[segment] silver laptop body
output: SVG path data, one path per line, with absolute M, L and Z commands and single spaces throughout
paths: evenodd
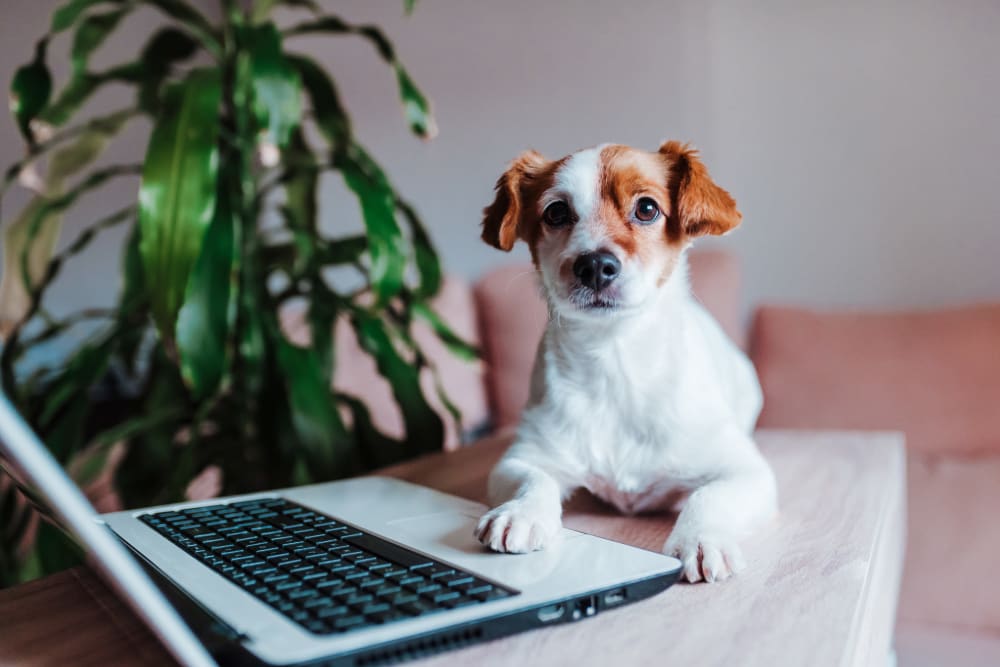
M 553 547 L 529 554 L 508 555 L 489 552 L 473 537 L 473 529 L 486 506 L 392 478 L 366 477 L 263 493 L 98 515 L 4 398 L 0 399 L 0 452 L 49 504 L 63 526 L 75 535 L 98 571 L 150 627 L 182 664 L 205 665 L 212 660 L 128 551 L 133 551 L 160 582 L 192 600 L 215 624 L 225 626 L 229 650 L 214 653 L 215 658 L 245 664 L 382 664 L 483 641 L 546 625 L 582 619 L 663 591 L 677 579 L 682 565 L 676 559 L 566 529 Z M 508 589 L 512 593 L 504 598 L 339 633 L 316 634 L 210 568 L 149 526 L 142 518 L 152 514 L 228 504 L 257 498 L 280 498 L 334 519 L 389 542 Z M 185 618 L 196 626 L 205 619 Z

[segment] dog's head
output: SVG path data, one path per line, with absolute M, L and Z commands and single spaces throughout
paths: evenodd
M 627 313 L 638 309 L 667 281 L 692 239 L 703 234 L 724 234 L 739 225 L 741 216 L 731 195 L 713 182 L 695 149 L 671 140 L 654 153 L 620 145 L 607 145 L 580 151 L 551 162 L 532 150 L 518 156 L 497 182 L 495 201 L 484 210 L 482 238 L 493 246 L 508 252 L 519 238 L 527 243 L 552 305 L 564 315 L 606 315 Z

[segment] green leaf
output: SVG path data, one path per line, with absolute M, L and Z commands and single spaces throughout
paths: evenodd
M 350 142 L 351 132 L 350 120 L 340 101 L 336 88 L 327 73 L 313 61 L 302 56 L 290 55 L 289 62 L 299 73 L 303 86 L 309 95 L 317 125 L 326 138 L 335 148 L 347 146 Z
M 191 423 L 187 394 L 174 363 L 168 360 L 161 345 L 151 354 L 147 388 L 141 405 L 136 411 L 137 418 L 147 418 L 159 422 L 153 427 L 140 429 L 129 434 L 126 453 L 115 472 L 115 485 L 126 508 L 180 500 L 180 495 L 169 489 L 166 480 L 174 474 L 181 457 L 178 450 L 190 450 L 194 447 L 179 447 L 175 441 L 175 435 L 180 428 Z
M 443 424 L 440 417 L 427 402 L 420 385 L 420 367 L 402 358 L 394 345 L 384 321 L 361 309 L 353 309 L 351 320 L 360 345 L 376 362 L 379 373 L 390 383 L 396 401 L 400 408 L 406 428 L 408 445 L 414 453 L 432 451 L 441 447 L 444 435 Z
M 12 81 L 10 107 L 22 136 L 33 146 L 35 141 L 31 125 L 32 121 L 44 110 L 50 99 L 52 88 L 52 79 L 45 62 L 47 46 L 47 38 L 43 38 L 36 45 L 34 60 L 30 63 L 21 67 L 16 71 Z
M 30 307 L 30 288 L 43 279 L 60 233 L 61 221 L 60 212 L 49 207 L 50 198 L 62 195 L 64 181 L 91 164 L 103 153 L 112 137 L 118 133 L 131 116 L 128 112 L 119 112 L 93 122 L 73 143 L 53 154 L 45 180 L 46 196 L 36 196 L 26 206 L 18 218 L 7 226 L 4 235 L 4 257 L 3 276 L 0 282 L 0 331 L 23 318 Z
M 395 218 L 395 195 L 383 172 L 365 151 L 355 144 L 350 150 L 338 153 L 334 159 L 335 166 L 340 169 L 348 187 L 359 198 L 368 239 L 371 264 L 369 270 L 372 287 L 380 303 L 384 304 L 402 289 L 406 258 L 406 245 L 400 228 Z
M 172 71 L 174 65 L 191 57 L 197 52 L 200 44 L 187 33 L 172 26 L 159 30 L 145 45 L 138 60 L 113 67 L 105 71 L 95 73 L 76 68 L 68 82 L 55 99 L 40 115 L 41 119 L 55 126 L 60 126 L 66 123 L 86 101 L 105 85 L 111 83 L 138 85 L 140 108 L 153 115 L 160 109 L 159 90 Z
M 230 297 L 232 290 L 235 246 L 234 219 L 224 187 L 220 187 L 214 219 L 205 234 L 200 253 L 191 274 L 184 302 L 177 319 L 176 337 L 182 377 L 197 401 L 212 393 L 223 379 L 228 363 L 227 345 L 229 330 Z
M 429 235 L 414 208 L 403 200 L 397 198 L 396 205 L 409 225 L 411 234 L 411 241 L 414 247 L 415 261 L 420 280 L 419 284 L 413 293 L 419 298 L 428 298 L 437 294 L 440 288 L 442 275 L 440 263 L 438 256 Z
M 74 75 L 53 101 L 40 115 L 40 119 L 55 126 L 63 126 L 81 106 L 99 89 L 107 83 L 115 82 L 137 84 L 142 82 L 145 70 L 141 61 L 120 66 L 98 74 L 86 72 Z
M 53 185 L 57 183 L 61 185 L 62 181 L 74 175 L 94 162 L 103 154 L 109 143 L 135 115 L 132 110 L 122 110 L 92 120 L 74 142 L 53 155 L 48 171 L 46 180 L 49 192 L 53 191 Z M 61 190 L 61 186 L 54 189 Z
M 289 29 L 287 33 L 291 36 L 316 33 L 352 34 L 366 38 L 371 42 L 381 56 L 393 69 L 396 75 L 398 89 L 400 98 L 403 103 L 405 115 L 413 132 L 423 138 L 432 138 L 438 131 L 428 100 L 417 87 L 395 54 L 395 50 L 388 38 L 377 27 L 369 25 L 357 26 L 350 24 L 335 16 L 327 16 L 299 24 Z
M 100 14 L 93 14 L 84 19 L 79 25 L 75 33 L 71 50 L 71 60 L 74 73 L 81 73 L 86 70 L 90 55 L 99 48 L 125 15 L 131 11 L 131 5 L 126 5 L 120 8 Z
M 144 48 L 140 57 L 144 72 L 139 89 L 139 107 L 151 114 L 155 114 L 160 105 L 160 90 L 164 82 L 172 73 L 174 65 L 190 58 L 198 51 L 199 43 L 185 32 L 172 27 L 161 29 L 152 37 Z
M 254 95 L 254 110 L 259 126 L 266 128 L 271 143 L 283 148 L 287 144 L 291 133 L 299 124 L 301 116 L 301 86 L 297 72 L 283 55 L 281 34 L 272 22 L 263 25 L 247 28 L 242 31 L 242 36 L 250 56 L 250 70 Z
M 291 140 L 285 151 L 285 162 L 288 166 L 283 179 L 286 197 L 284 211 L 290 227 L 297 230 L 315 230 L 318 222 L 317 196 L 319 172 L 318 167 L 310 163 L 312 154 L 301 130 L 296 130 L 292 135 Z
M 168 341 L 173 339 L 177 315 L 182 303 L 193 266 L 200 252 L 205 231 L 211 221 L 215 206 L 218 163 L 217 139 L 219 128 L 220 81 L 218 71 L 213 69 L 193 70 L 185 80 L 168 91 L 166 105 L 153 130 L 147 150 L 139 198 L 140 206 L 139 224 L 142 235 L 140 250 L 152 314 L 161 336 Z
M 279 335 L 275 339 L 277 361 L 287 387 L 293 426 L 304 448 L 304 453 L 314 472 L 314 478 L 328 478 L 344 476 L 352 472 L 352 445 L 350 435 L 344 426 L 334 403 L 330 386 L 320 369 L 320 364 L 313 349 L 295 347 Z
M 406 15 L 410 15 L 414 10 L 417 0 L 403 0 L 404 10 Z
M 438 314 L 427 304 L 421 302 L 412 304 L 412 313 L 427 322 L 438 337 L 445 345 L 453 355 L 466 362 L 474 362 L 480 358 L 480 351 L 474 346 L 458 337 Z
M 63 31 L 74 25 L 81 15 L 93 6 L 103 4 L 122 4 L 123 0 L 70 0 L 58 9 L 53 15 L 50 30 L 51 33 L 55 34 Z
M 323 242 L 317 250 L 317 259 L 322 266 L 332 266 L 355 263 L 359 261 L 361 256 L 368 247 L 368 238 L 363 235 L 359 235 Z
M 215 54 L 220 55 L 222 51 L 219 37 L 208 20 L 192 6 L 182 0 L 142 0 L 147 4 L 153 5 L 192 31 L 195 36 L 199 38 L 205 47 Z
M 397 62 L 395 69 L 400 96 L 403 103 L 404 113 L 412 132 L 421 138 L 430 139 L 437 135 L 438 129 L 430 107 L 430 102 L 417 87 L 403 66 Z

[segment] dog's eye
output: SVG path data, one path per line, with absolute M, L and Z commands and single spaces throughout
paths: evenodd
M 563 201 L 555 201 L 547 206 L 543 213 L 543 218 L 546 224 L 553 227 L 559 227 L 571 222 L 571 215 L 569 207 L 567 203 Z
M 641 223 L 650 223 L 656 220 L 660 213 L 660 209 L 654 200 L 648 197 L 641 197 L 636 204 L 634 215 L 635 219 Z

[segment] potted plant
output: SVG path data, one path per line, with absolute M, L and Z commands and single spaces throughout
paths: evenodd
M 329 72 L 293 47 L 297 35 L 316 34 L 365 39 L 394 71 L 406 118 L 415 135 L 428 139 L 435 129 L 428 103 L 398 59 L 390 42 L 376 26 L 352 24 L 326 12 L 311 0 L 257 0 L 250 6 L 223 0 L 214 21 L 186 0 L 67 0 L 55 11 L 49 33 L 38 41 L 32 60 L 16 72 L 11 87 L 11 110 L 27 145 L 27 154 L 4 174 L 0 194 L 20 182 L 37 194 L 6 228 L 2 306 L 4 342 L 0 364 L 3 388 L 56 456 L 84 485 L 115 460 L 114 489 L 127 506 L 181 500 L 190 482 L 210 468 L 217 472 L 225 494 L 339 478 L 441 447 L 444 425 L 425 397 L 418 379 L 429 362 L 410 334 L 415 319 L 425 320 L 454 353 L 474 358 L 475 350 L 455 336 L 429 305 L 442 280 L 438 258 L 420 219 L 356 138 Z M 46 310 L 44 296 L 66 262 L 74 260 L 96 234 L 118 224 L 130 228 L 122 259 L 122 288 L 116 307 L 55 318 Z M 389 384 L 405 421 L 406 437 L 398 441 L 377 431 L 362 400 L 330 388 L 334 366 L 333 324 L 348 320 L 360 344 Z M 28 510 L 9 483 L 0 487 L 0 584 L 65 565 L 58 531 L 43 522 L 33 538 L 35 550 L 24 551 Z M 52 254 L 62 218 L 80 196 L 122 178 L 136 179 L 138 196 L 93 224 L 58 254 Z M 134 60 L 97 72 L 88 59 L 129 13 L 142 5 L 157 9 L 165 21 Z M 365 233 L 330 237 L 319 231 L 318 179 L 330 171 L 340 176 L 359 204 Z M 143 163 L 93 168 L 106 146 L 125 125 L 143 115 L 153 122 Z M 56 367 L 26 368 L 25 353 L 85 322 L 96 322 L 95 333 Z M 80 105 L 112 81 L 134 88 L 134 105 L 75 124 Z M 48 43 L 71 34 L 71 75 L 56 92 L 46 61 Z M 296 302 L 302 308 L 311 336 L 305 345 L 290 342 L 281 319 Z M 331 266 L 354 272 L 350 288 L 330 278 Z M 260 223 L 270 209 L 278 220 Z M 284 9 L 285 26 L 272 16 Z

